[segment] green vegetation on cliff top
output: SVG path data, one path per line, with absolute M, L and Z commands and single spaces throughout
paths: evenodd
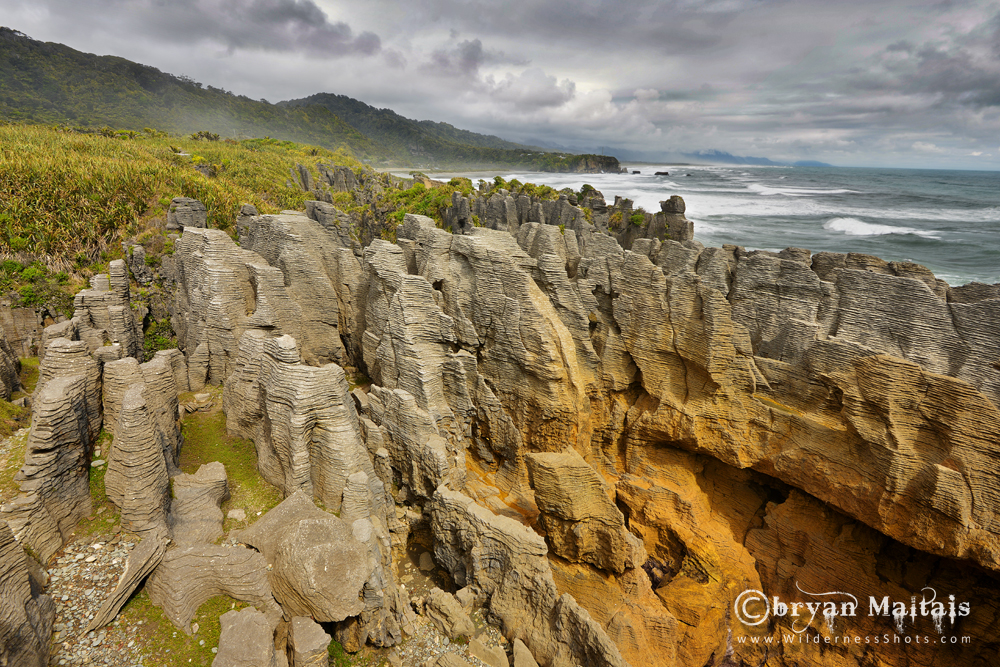
M 201 200 L 208 209 L 210 227 L 231 229 L 242 204 L 251 202 L 262 212 L 302 208 L 307 194 L 290 181 L 292 167 L 300 163 L 314 168 L 319 161 L 361 167 L 345 153 L 270 139 L 254 139 L 239 141 L 210 141 L 164 137 L 155 132 L 88 134 L 61 131 L 39 126 L 0 125 L 0 246 L 9 253 L 26 253 L 47 257 L 74 257 L 83 252 L 87 262 L 97 261 L 104 250 L 120 251 L 119 242 L 145 228 L 145 218 L 165 215 L 171 199 L 181 195 Z M 198 165 L 215 175 L 207 177 Z

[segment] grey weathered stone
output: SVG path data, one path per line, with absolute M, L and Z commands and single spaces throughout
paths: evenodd
M 142 332 L 131 308 L 128 270 L 124 260 L 113 260 L 109 265 L 109 273 L 96 276 L 91 279 L 91 288 L 78 292 L 74 298 L 74 311 L 72 331 L 73 339 L 83 341 L 91 354 L 120 358 L 127 356 L 137 357 L 141 354 Z M 118 349 L 104 350 L 108 344 L 118 344 Z
M 554 553 L 570 561 L 590 563 L 599 568 L 620 574 L 626 570 L 641 567 L 646 560 L 646 554 L 639 541 L 627 530 L 623 515 L 613 502 L 607 486 L 596 471 L 573 449 L 565 453 L 529 453 L 526 458 L 537 505 L 540 511 L 539 525 L 545 532 L 547 541 Z
M 469 654 L 477 658 L 490 667 L 510 667 L 509 661 L 505 653 L 500 649 L 486 645 L 477 638 L 473 638 L 469 643 Z
M 317 497 L 335 511 L 340 509 L 348 479 L 354 473 L 365 472 L 372 491 L 376 512 L 385 513 L 385 494 L 382 482 L 377 476 L 362 439 L 357 415 L 343 369 L 334 363 L 315 368 L 302 363 L 296 341 L 288 335 L 270 339 L 264 332 L 249 330 L 243 336 L 234 372 L 226 384 L 224 398 L 229 432 L 253 439 L 258 453 L 258 467 L 263 477 L 289 495 L 299 488 Z
M 143 393 L 154 429 L 155 438 L 161 449 L 169 472 L 176 472 L 182 443 L 181 426 L 178 409 L 178 391 L 175 378 L 175 370 L 168 359 L 162 356 L 155 356 L 152 360 L 139 365 L 145 386 Z
M 175 387 L 178 394 L 189 391 L 189 384 L 186 359 L 181 351 L 175 348 L 173 349 L 156 351 L 154 358 L 162 358 L 169 364 L 174 374 L 175 383 Z
M 275 594 L 286 610 L 294 614 L 311 616 L 322 621 L 358 616 L 341 630 L 340 642 L 356 651 L 367 639 L 376 645 L 390 646 L 402 639 L 399 627 L 403 609 L 392 574 L 391 556 L 386 529 L 378 515 L 356 519 L 351 525 L 317 508 L 307 495 L 299 489 L 245 530 L 233 533 L 236 538 L 258 549 L 272 566 L 271 579 Z
M 440 487 L 430 506 L 437 559 L 451 574 L 460 587 L 474 581 L 489 597 L 489 609 L 501 622 L 507 634 L 522 639 L 545 664 L 626 665 L 618 649 L 596 622 L 567 594 L 559 596 L 546 557 L 547 550 L 543 539 L 525 526 L 511 519 L 495 515 L 462 494 Z
M 327 667 L 330 659 L 328 652 L 328 647 L 333 638 L 316 622 L 310 617 L 295 616 L 291 620 L 289 630 L 289 652 L 291 656 L 290 667 Z
M 203 228 L 207 227 L 207 210 L 203 203 L 194 199 L 183 197 L 175 197 L 171 202 L 168 209 L 166 230 L 183 230 L 190 227 Z
M 273 553 L 273 569 L 271 577 L 275 595 L 287 613 L 294 615 L 308 615 L 322 622 L 341 621 L 362 611 L 364 604 L 360 593 L 372 569 L 362 545 L 354 539 L 349 527 L 337 517 L 330 515 L 323 518 L 303 519 L 286 528 Z
M 105 430 L 113 435 L 118 427 L 118 421 L 125 395 L 129 388 L 135 384 L 143 382 L 143 376 L 138 361 L 132 357 L 125 358 L 104 364 L 102 377 L 103 381 L 103 426 Z
M 220 505 L 230 497 L 225 469 L 222 463 L 213 462 L 200 466 L 195 474 L 179 474 L 171 478 L 171 485 L 173 497 L 169 516 L 169 525 L 173 541 L 178 544 L 211 543 L 223 535 L 223 514 Z
M 279 667 L 274 644 L 274 630 L 272 625 L 263 613 L 253 608 L 247 608 L 239 611 L 234 610 L 227 612 L 220 617 L 221 630 L 219 642 L 219 650 L 212 663 L 212 667 Z
M 10 528 L 4 521 L 0 520 L 0 664 L 22 667 L 44 667 L 48 665 L 50 641 L 55 613 L 55 604 L 51 597 L 33 589 L 30 581 L 27 557 Z
M 435 587 L 431 589 L 425 600 L 425 614 L 431 620 L 441 633 L 450 638 L 462 636 L 469 638 L 475 634 L 475 628 L 471 619 L 454 596 Z
M 539 667 L 531 653 L 523 642 L 519 639 L 515 639 L 513 643 L 513 667 Z
M 148 285 L 154 280 L 154 274 L 151 268 L 147 265 L 145 248 L 141 245 L 136 244 L 128 247 L 127 251 L 126 262 L 132 274 L 138 283 L 144 285 Z
M 91 441 L 96 439 L 102 425 L 101 404 L 102 387 L 100 366 L 89 353 L 84 342 L 59 338 L 50 341 L 46 356 L 41 362 L 39 368 L 39 376 L 36 392 L 51 380 L 72 375 L 82 375 L 85 379 L 85 396 L 87 416 L 87 435 Z
M 42 340 L 43 334 L 43 322 L 39 320 L 39 316 L 34 307 L 28 307 L 12 308 L 8 306 L 0 306 L 0 330 L 10 346 L 14 358 L 22 357 L 41 356 L 45 353 Z M 66 320 L 59 315 L 55 322 L 65 324 Z

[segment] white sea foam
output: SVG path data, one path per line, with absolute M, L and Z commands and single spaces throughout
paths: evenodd
M 751 183 L 746 187 L 749 191 L 758 193 L 763 196 L 772 196 L 776 195 L 793 196 L 797 197 L 802 196 L 807 196 L 854 193 L 855 191 L 844 189 L 817 189 L 787 186 L 779 188 L 777 187 L 772 187 L 757 183 Z
M 915 228 L 869 223 L 853 218 L 831 218 L 823 226 L 825 230 L 841 232 L 849 236 L 880 236 L 892 234 L 911 234 L 927 238 L 940 239 L 940 232 L 933 230 L 919 230 Z

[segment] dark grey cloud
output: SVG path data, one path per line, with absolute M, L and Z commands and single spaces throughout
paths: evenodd
M 205 2 L 201 7 L 211 29 L 207 36 L 220 36 L 231 50 L 253 48 L 280 51 L 304 50 L 319 56 L 342 56 L 352 54 L 373 55 L 381 51 L 381 40 L 376 34 L 366 31 L 355 36 L 350 26 L 342 21 L 331 22 L 323 11 L 311 0 L 228 0 L 220 5 Z M 225 13 L 220 15 L 220 7 Z
M 316 57 L 369 56 L 381 52 L 381 40 L 377 34 L 366 30 L 356 34 L 347 22 L 332 19 L 312 0 L 140 0 L 125 2 L 118 0 L 99 0 L 83 3 L 72 0 L 48 0 L 38 3 L 39 9 L 46 8 L 53 23 L 76 26 L 92 24 L 96 33 L 114 33 L 117 40 L 128 34 L 135 40 L 149 39 L 177 44 L 195 44 L 214 45 L 232 53 L 239 51 L 301 52 Z
M 528 61 L 523 59 L 509 56 L 502 51 L 491 49 L 485 49 L 481 40 L 477 38 L 470 40 L 464 40 L 456 45 L 437 49 L 431 53 L 429 61 L 424 65 L 424 69 L 441 75 L 462 77 L 464 78 L 477 76 L 484 65 L 527 65 Z M 451 34 L 453 40 L 457 38 L 457 32 L 452 29 Z

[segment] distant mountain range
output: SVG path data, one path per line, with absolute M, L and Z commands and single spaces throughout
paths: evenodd
M 811 167 L 830 167 L 834 165 L 812 160 L 790 162 L 780 162 L 761 157 L 735 156 L 727 152 L 716 150 L 702 150 L 691 153 L 682 153 L 685 158 L 701 163 L 702 162 L 713 164 L 733 164 L 753 166 L 788 166 Z
M 560 154 L 458 129 L 445 123 L 409 120 L 387 109 L 379 109 L 341 95 L 323 94 L 277 104 L 252 99 L 115 56 L 98 56 L 77 51 L 62 44 L 40 42 L 9 28 L 0 27 L 0 120 L 99 128 L 105 126 L 118 130 L 142 130 L 149 127 L 176 134 L 208 131 L 226 138 L 270 137 L 334 149 L 344 148 L 358 158 L 372 163 L 423 168 L 500 167 L 548 171 L 618 170 L 618 159 L 602 156 Z
M 641 151 L 614 146 L 601 146 L 589 150 L 602 154 L 614 154 L 621 162 L 652 164 L 698 164 L 727 164 L 757 166 L 833 167 L 833 165 L 819 161 L 807 160 L 791 162 L 777 161 L 762 157 L 738 156 L 719 150 L 703 150 L 692 152 Z M 540 140 L 536 142 L 548 150 L 561 150 L 568 151 L 574 149 Z

